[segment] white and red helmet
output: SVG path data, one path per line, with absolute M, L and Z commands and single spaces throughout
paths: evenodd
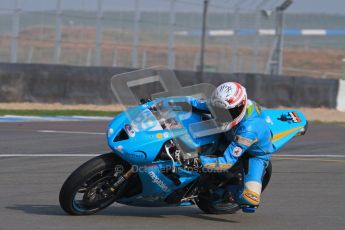
M 228 121 L 223 121 L 224 129 L 229 130 L 238 124 L 243 118 L 245 116 L 247 103 L 247 96 L 246 91 L 244 87 L 238 83 L 234 82 L 227 82 L 218 86 L 212 95 L 211 99 L 211 103 L 214 107 L 227 110 L 230 114 L 232 119 Z

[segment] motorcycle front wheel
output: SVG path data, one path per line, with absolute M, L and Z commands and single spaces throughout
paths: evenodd
M 93 158 L 88 161 L 75 170 L 67 179 L 60 190 L 59 199 L 61 208 L 70 215 L 88 215 L 93 214 L 107 207 L 117 200 L 120 194 L 111 192 L 110 187 L 128 167 L 126 164 L 113 153 L 108 153 Z

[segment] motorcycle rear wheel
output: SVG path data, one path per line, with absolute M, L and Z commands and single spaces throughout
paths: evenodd
M 239 205 L 235 203 L 221 203 L 215 204 L 215 202 L 207 197 L 199 196 L 197 201 L 196 203 L 199 208 L 200 209 L 207 214 L 233 214 L 237 212 L 237 211 L 241 209 Z M 268 184 L 270 180 L 272 172 L 272 165 L 270 161 L 269 164 L 265 171 L 265 173 L 262 184 L 262 192 L 264 191 Z
M 75 170 L 67 179 L 60 190 L 59 199 L 61 208 L 70 215 L 88 215 L 93 214 L 107 207 L 117 200 L 120 194 L 110 192 L 109 188 L 114 181 L 116 181 L 117 177 L 121 175 L 121 169 L 124 170 L 129 167 L 113 153 L 108 153 L 93 158 L 88 161 Z

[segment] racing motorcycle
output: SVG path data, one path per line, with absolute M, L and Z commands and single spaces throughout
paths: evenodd
M 115 202 L 126 205 L 146 207 L 179 206 L 196 205 L 204 212 L 210 214 L 233 214 L 241 208 L 237 203 L 224 199 L 227 186 L 243 186 L 243 176 L 246 172 L 249 157 L 245 152 L 230 170 L 220 173 L 204 172 L 198 158 L 199 154 L 210 153 L 216 154 L 220 146 L 225 145 L 223 133 L 216 133 L 212 135 L 195 136 L 191 130 L 191 124 L 207 121 L 213 118 L 209 112 L 192 109 L 185 110 L 186 98 L 181 98 L 159 98 L 133 107 L 115 117 L 109 124 L 106 136 L 111 152 L 94 157 L 75 170 L 67 179 L 62 186 L 59 197 L 60 204 L 63 210 L 72 215 L 86 215 L 93 214 L 107 207 Z M 307 120 L 301 112 L 292 110 L 273 110 L 262 108 L 260 115 L 265 119 L 271 130 L 273 143 L 276 150 L 280 148 L 295 136 L 302 135 L 307 131 Z M 262 191 L 268 186 L 272 172 L 272 164 L 270 163 L 264 173 Z M 165 102 L 172 106 L 162 112 L 162 106 Z

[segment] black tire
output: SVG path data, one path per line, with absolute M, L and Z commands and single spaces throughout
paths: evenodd
M 196 203 L 199 208 L 204 212 L 207 214 L 233 214 L 240 210 L 240 206 L 238 204 L 232 203 L 227 203 L 215 205 L 213 201 L 207 197 L 200 196 L 199 195 L 198 200 Z M 272 165 L 270 161 L 268 166 L 267 166 L 263 180 L 262 192 L 265 190 L 270 180 L 272 172 Z
M 269 163 L 266 169 L 262 184 L 262 192 L 264 191 L 269 183 L 272 173 L 272 164 L 270 160 Z
M 110 180 L 114 180 L 115 168 L 119 166 L 126 170 L 128 166 L 124 161 L 119 158 L 113 153 L 108 153 L 93 158 L 88 161 L 75 170 L 67 179 L 64 183 L 60 191 L 59 200 L 61 208 L 70 215 L 88 215 L 93 214 L 111 205 L 118 198 L 117 194 L 113 194 L 111 193 L 104 197 L 104 194 L 97 194 L 99 183 L 102 186 L 106 186 Z M 99 202 L 91 200 L 88 196 L 91 191 L 92 196 L 101 198 Z M 84 194 L 81 202 L 75 200 L 78 194 Z M 87 187 L 90 182 L 90 188 Z M 84 201 L 86 196 L 88 200 Z M 97 189 L 93 186 L 97 185 Z
M 240 208 L 240 207 L 238 204 L 234 203 L 225 203 L 217 205 L 214 205 L 213 201 L 205 197 L 200 197 L 199 195 L 198 200 L 196 203 L 200 210 L 201 209 L 204 213 L 209 214 L 233 214 L 237 212 Z

